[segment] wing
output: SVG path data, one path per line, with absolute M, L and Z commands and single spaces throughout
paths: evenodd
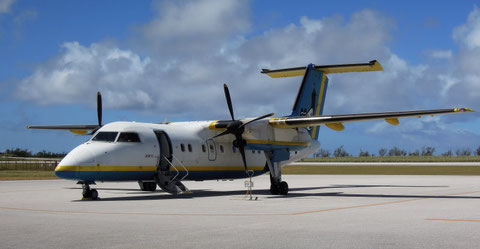
M 91 134 L 97 129 L 101 127 L 102 126 L 96 125 L 51 125 L 47 126 L 28 126 L 25 128 L 30 129 L 38 129 L 59 130 L 68 130 L 73 133 L 81 135 Z
M 466 108 L 456 108 L 452 109 L 423 110 L 413 111 L 390 112 L 378 113 L 349 114 L 341 115 L 328 115 L 304 117 L 293 117 L 273 118 L 269 119 L 269 124 L 278 128 L 286 128 L 305 127 L 322 125 L 323 124 L 334 130 L 340 131 L 344 129 L 343 123 L 348 122 L 355 122 L 373 120 L 383 119 L 391 125 L 398 125 L 399 123 L 398 118 L 409 117 L 413 117 L 432 116 L 436 115 L 469 112 L 474 112 L 474 110 Z

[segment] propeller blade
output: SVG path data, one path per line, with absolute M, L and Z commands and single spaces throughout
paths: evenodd
M 98 124 L 101 128 L 102 125 L 102 97 L 100 92 L 97 92 L 97 110 Z
M 224 90 L 227 103 L 230 113 L 232 120 L 236 120 L 234 118 L 233 108 L 231 99 L 229 91 L 227 84 L 224 84 Z
M 271 113 L 264 115 L 256 118 L 247 122 L 242 124 L 239 128 L 246 126 L 246 125 L 259 120 L 269 117 L 274 115 L 274 113 Z
M 238 146 L 240 153 L 242 157 L 243 162 L 245 170 L 247 173 L 248 175 L 248 169 L 246 161 L 245 148 L 244 150 L 245 144 L 241 135 L 236 135 L 237 146 Z

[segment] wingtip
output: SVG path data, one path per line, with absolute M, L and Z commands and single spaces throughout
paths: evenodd
M 454 111 L 457 112 L 476 112 L 475 110 L 468 108 L 455 108 Z

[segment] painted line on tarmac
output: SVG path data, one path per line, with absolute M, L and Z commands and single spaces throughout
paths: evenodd
M 111 215 L 126 215 L 149 216 L 190 216 L 219 217 L 250 217 L 273 216 L 295 216 L 313 214 L 317 213 L 326 212 L 345 210 L 359 208 L 378 206 L 395 204 L 416 201 L 429 199 L 433 198 L 414 198 L 404 200 L 376 203 L 343 207 L 314 210 L 302 212 L 284 213 L 274 213 L 252 214 L 253 213 L 244 214 L 240 213 L 238 214 L 200 213 L 139 213 L 131 212 L 133 213 L 121 212 L 107 212 L 85 211 L 58 210 L 38 209 L 26 208 L 4 207 L 0 206 L 0 209 L 6 210 L 17 211 L 41 212 L 48 213 L 71 214 L 88 214 Z M 450 194 L 444 196 L 466 195 L 465 194 L 479 193 L 480 191 L 472 191 L 474 192 L 469 192 Z
M 432 218 L 428 218 L 424 220 L 433 221 L 448 221 L 453 222 L 451 221 L 456 222 L 480 222 L 480 220 L 476 220 L 462 219 L 444 219 Z

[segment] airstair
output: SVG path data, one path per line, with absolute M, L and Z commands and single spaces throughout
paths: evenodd
M 180 160 L 178 160 L 172 153 L 172 160 L 170 160 L 162 154 L 162 159 L 166 161 L 169 166 L 169 170 L 158 170 L 157 173 L 156 181 L 159 187 L 163 190 L 169 193 L 176 195 L 177 194 L 188 193 L 192 192 L 181 182 L 187 177 L 189 173 L 187 169 Z M 186 172 L 181 174 L 178 168 L 181 168 L 182 172 Z M 176 165 L 172 162 L 177 162 L 177 167 Z

